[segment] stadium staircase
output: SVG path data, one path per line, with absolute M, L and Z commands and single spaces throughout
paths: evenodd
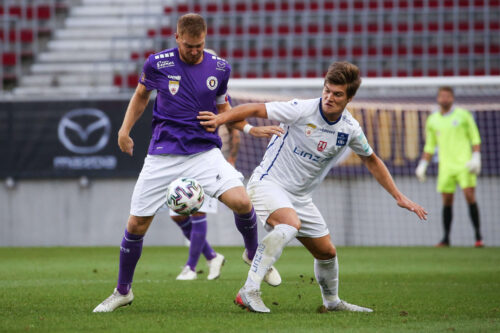
M 121 85 L 137 84 L 137 73 L 140 69 L 144 56 L 153 51 L 154 39 L 146 38 L 148 29 L 163 24 L 167 24 L 168 18 L 161 14 L 165 2 L 160 0 L 82 0 L 80 4 L 70 8 L 62 28 L 56 29 L 53 33 L 53 38 L 47 43 L 47 50 L 38 54 L 30 69 L 30 73 L 21 78 L 19 86 L 13 90 L 15 95 L 51 95 L 55 91 L 59 94 L 68 94 L 82 96 L 87 96 L 119 93 Z

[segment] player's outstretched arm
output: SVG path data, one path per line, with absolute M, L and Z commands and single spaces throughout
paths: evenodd
M 215 115 L 211 112 L 207 111 L 201 111 L 198 117 L 196 117 L 200 120 L 200 124 L 205 127 L 209 131 L 214 131 L 219 126 L 226 123 L 232 123 L 241 121 L 247 118 L 252 117 L 267 118 L 267 112 L 265 104 L 257 103 L 250 103 L 248 104 L 243 104 L 231 109 L 231 111 L 222 113 Z
M 360 156 L 363 162 L 367 168 L 370 172 L 375 178 L 394 198 L 399 206 L 408 210 L 415 213 L 421 220 L 427 220 L 427 212 L 424 208 L 410 200 L 405 195 L 400 192 L 395 183 L 389 171 L 381 159 L 374 153 L 369 156 Z
M 131 99 L 126 111 L 122 125 L 118 133 L 118 144 L 122 152 L 124 152 L 132 156 L 134 143 L 130 136 L 130 132 L 132 128 L 137 121 L 143 113 L 148 103 L 150 96 L 151 92 L 146 90 L 145 86 L 139 83 Z
M 208 111 L 203 111 L 199 112 L 199 116 L 197 117 L 200 121 L 200 124 L 205 127 L 206 130 L 213 133 L 219 125 L 226 124 L 241 131 L 244 131 L 244 126 L 248 124 L 244 119 L 251 117 L 267 118 L 267 113 L 265 104 L 253 103 L 249 104 L 243 104 L 231 109 L 229 112 L 220 113 L 216 115 Z M 273 135 L 280 135 L 284 132 L 282 128 L 278 126 L 261 126 L 257 127 L 253 127 L 247 132 L 255 137 L 270 137 Z

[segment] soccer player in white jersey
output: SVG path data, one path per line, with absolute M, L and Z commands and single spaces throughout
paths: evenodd
M 274 102 L 263 104 L 248 104 L 237 106 L 229 112 L 217 115 L 207 112 L 201 112 L 198 118 L 208 131 L 214 131 L 216 127 L 224 123 L 238 121 L 251 117 L 267 118 L 280 121 L 285 134 L 278 136 L 273 136 L 261 163 L 254 171 L 248 184 L 247 189 L 257 214 L 270 232 L 260 243 L 248 274 L 246 282 L 236 296 L 235 303 L 254 312 L 270 312 L 261 298 L 260 286 L 265 272 L 280 256 L 286 244 L 295 237 L 313 254 L 315 276 L 320 286 L 324 306 L 331 311 L 373 312 L 370 309 L 347 303 L 338 297 L 338 267 L 336 250 L 323 217 L 312 201 L 312 192 L 321 182 L 344 150 L 349 147 L 360 157 L 365 165 L 375 178 L 393 197 L 399 206 L 413 212 L 421 219 L 426 219 L 427 212 L 419 205 L 413 202 L 398 190 L 388 170 L 382 161 L 372 150 L 359 124 L 345 108 L 354 96 L 361 82 L 358 67 L 347 62 L 335 62 L 329 68 L 325 78 L 322 97 L 309 100 L 292 100 L 288 102 Z

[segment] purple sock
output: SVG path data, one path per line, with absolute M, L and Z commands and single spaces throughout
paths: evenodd
M 139 259 L 141 255 L 143 243 L 143 239 L 144 235 L 138 235 L 132 234 L 125 230 L 125 234 L 122 240 L 120 250 L 120 254 L 119 273 L 117 287 L 118 292 L 124 295 L 128 293 L 131 287 L 132 282 L 135 268 Z
M 191 217 L 186 217 L 186 219 L 181 222 L 177 222 L 178 225 L 181 229 L 185 237 L 189 240 L 190 240 L 192 227 L 192 221 Z M 204 255 L 207 260 L 211 260 L 216 257 L 216 252 L 212 249 L 208 242 L 205 239 L 205 243 L 202 250 L 202 254 Z
M 235 219 L 235 223 L 237 228 L 242 235 L 244 240 L 245 247 L 247 251 L 248 259 L 252 260 L 256 252 L 258 244 L 258 240 L 257 223 L 255 211 L 252 206 L 252 210 L 246 214 L 238 214 L 234 213 Z
M 188 260 L 186 264 L 191 268 L 191 270 L 195 271 L 197 263 L 201 254 L 204 245 L 206 240 L 207 226 L 206 216 L 199 216 L 195 217 L 191 217 L 192 225 L 190 239 L 191 242 L 189 252 L 189 256 Z

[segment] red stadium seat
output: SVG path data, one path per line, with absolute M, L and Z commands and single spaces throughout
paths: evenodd
M 219 10 L 218 9 L 217 3 L 207 3 L 206 6 L 206 11 L 209 13 L 215 13 Z
M 258 57 L 258 54 L 257 49 L 251 48 L 253 49 L 249 49 L 248 51 L 248 55 L 250 58 L 254 58 Z
M 454 70 L 452 69 L 444 69 L 443 72 L 443 76 L 454 76 Z
M 245 12 L 247 11 L 247 7 L 245 2 L 240 2 L 235 4 L 235 8 L 237 12 Z
M 307 54 L 308 56 L 314 58 L 312 57 L 316 57 L 317 53 L 317 49 L 315 47 L 312 47 L 308 48 Z
M 332 10 L 336 7 L 335 6 L 333 1 L 325 1 L 323 5 L 323 8 L 326 10 Z
M 378 8 L 378 1 L 374 0 L 370 0 L 369 3 L 368 7 L 373 10 Z
M 247 72 L 245 75 L 246 78 L 256 78 L 258 77 L 256 72 L 250 71 L 251 72 Z
M 133 88 L 137 86 L 139 77 L 137 73 L 132 73 L 127 75 L 127 84 L 129 88 Z
M 406 77 L 408 76 L 408 72 L 406 70 L 402 69 L 400 69 L 399 71 L 398 69 L 396 76 L 399 77 Z
M 299 47 L 297 47 L 292 50 L 292 56 L 294 57 L 301 58 L 303 55 L 303 49 Z
M 368 49 L 368 55 L 373 56 L 377 54 L 378 53 L 377 48 L 378 47 L 372 46 L 371 45 Z
M 368 71 L 367 69 L 366 76 L 369 77 L 376 77 L 378 76 L 377 71 L 373 69 L 369 69 Z
M 392 9 L 394 6 L 394 4 L 392 0 L 385 0 L 383 4 L 383 7 L 386 9 Z
M 262 50 L 262 56 L 266 58 L 270 58 L 273 57 L 274 53 L 273 49 L 271 48 L 265 48 L 263 49 Z
M 478 76 L 482 76 L 486 75 L 485 69 L 483 68 L 479 68 L 474 70 L 474 75 Z
M 2 65 L 5 66 L 15 66 L 17 62 L 17 60 L 16 53 L 12 52 L 6 52 L 2 54 Z
M 490 44 L 490 53 L 495 54 L 500 54 L 500 45 L 496 44 L 492 44 L 491 46 Z
M 322 50 L 322 56 L 326 57 L 330 57 L 333 56 L 333 49 L 329 47 L 324 47 Z
M 314 23 L 313 24 L 309 24 L 307 30 L 309 34 L 315 34 L 319 33 L 319 25 Z
M 392 46 L 388 45 L 386 45 L 382 47 L 382 54 L 386 56 L 391 56 L 393 53 Z
M 278 51 L 278 56 L 281 58 L 283 58 L 287 56 L 288 52 L 286 48 L 279 48 Z
M 314 78 L 318 76 L 317 75 L 316 71 L 312 70 L 308 70 L 306 73 L 306 77 L 310 78 Z
M 243 50 L 241 49 L 234 49 L 232 52 L 232 56 L 235 58 L 243 58 L 244 56 Z
M 352 55 L 355 56 L 362 56 L 363 54 L 363 48 L 360 46 L 354 46 L 352 49 Z
M 315 11 L 319 9 L 319 6 L 318 2 L 314 1 L 307 2 L 309 3 L 309 9 L 313 11 Z
M 459 45 L 458 48 L 458 53 L 464 55 L 469 53 L 469 49 L 468 45 Z
M 444 45 L 443 44 L 442 49 L 443 54 L 448 55 L 450 55 L 454 54 L 454 46 L 452 45 Z

